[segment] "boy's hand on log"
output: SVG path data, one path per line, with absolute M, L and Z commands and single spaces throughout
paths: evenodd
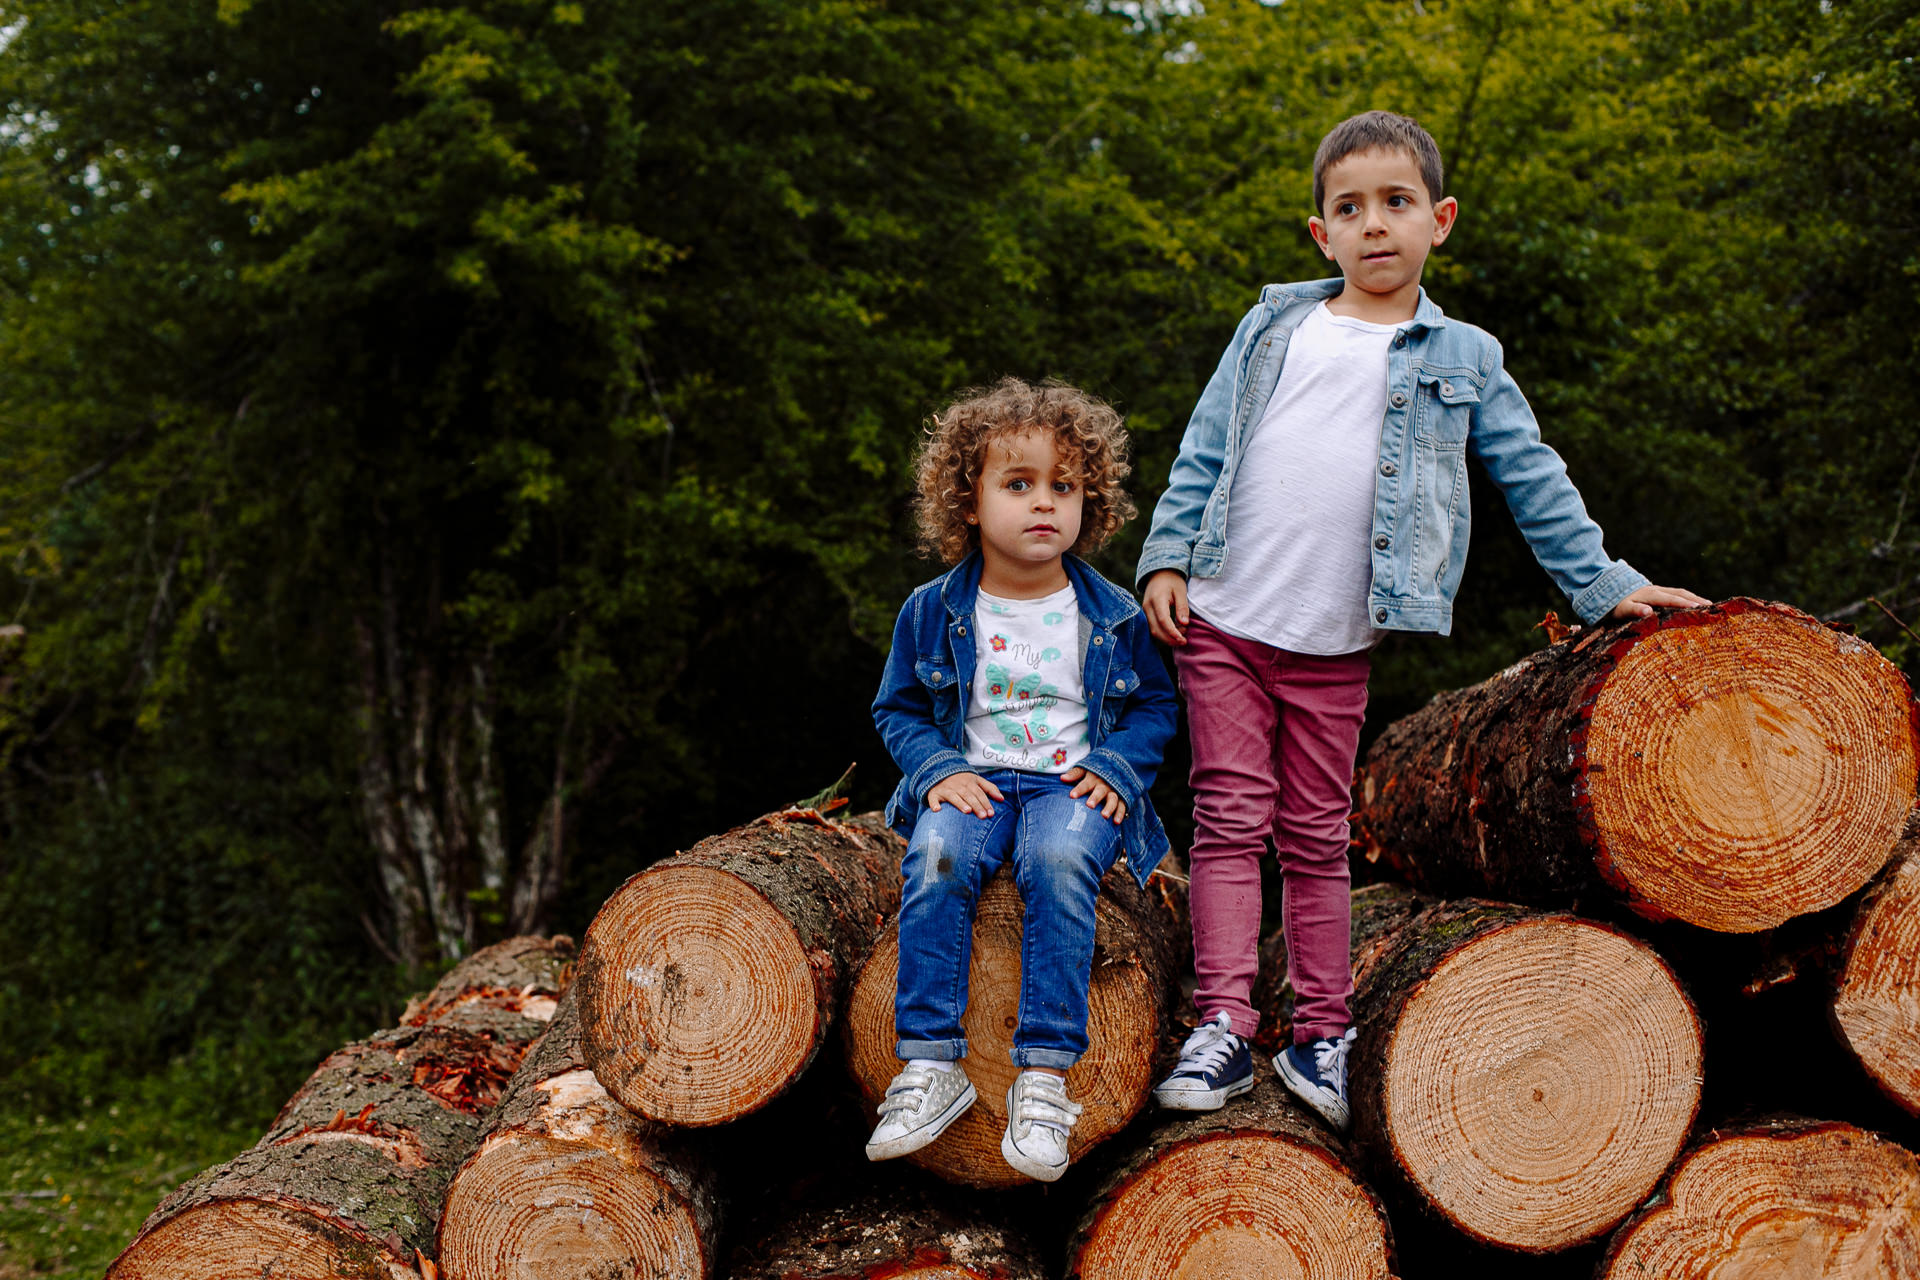
M 1086 795 L 1088 807 L 1101 809 L 1101 816 L 1117 824 L 1124 820 L 1128 811 L 1125 803 L 1114 789 L 1097 775 L 1077 766 L 1061 774 L 1062 781 L 1075 784 L 1069 794 L 1075 799 Z
M 1186 643 L 1185 629 L 1190 621 L 1186 577 L 1177 570 L 1165 569 L 1156 572 L 1149 577 L 1142 599 L 1150 630 L 1155 638 L 1173 647 L 1184 647 Z
M 1615 619 L 1637 618 L 1650 616 L 1656 607 L 1690 608 L 1709 606 L 1712 602 L 1688 590 L 1649 585 L 1636 590 L 1614 607 L 1609 616 Z
M 938 811 L 942 803 L 949 803 L 964 812 L 977 817 L 989 817 L 993 815 L 992 800 L 1004 800 L 1004 795 L 997 786 L 974 772 L 963 772 L 948 776 L 935 784 L 926 795 L 929 811 Z

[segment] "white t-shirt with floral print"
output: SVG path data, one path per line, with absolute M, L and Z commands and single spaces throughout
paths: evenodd
M 966 714 L 966 759 L 980 769 L 1010 768 L 1057 775 L 1070 769 L 1089 752 L 1085 697 L 1080 668 L 1078 606 L 1070 585 L 1048 596 L 1024 600 L 1004 599 L 979 591 L 974 622 L 978 640 L 975 671 Z

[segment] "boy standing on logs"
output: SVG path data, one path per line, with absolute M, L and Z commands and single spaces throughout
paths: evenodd
M 1433 138 L 1411 118 L 1374 110 L 1343 121 L 1322 140 L 1314 161 L 1312 236 L 1343 278 L 1268 287 L 1240 325 L 1194 410 L 1137 569 L 1151 631 L 1171 647 L 1188 706 L 1196 828 L 1189 863 L 1199 1026 L 1155 1098 L 1170 1109 L 1213 1110 L 1254 1085 L 1247 1040 L 1258 1024 L 1250 998 L 1261 913 L 1259 861 L 1270 834 L 1284 875 L 1283 928 L 1296 1004 L 1292 1045 L 1274 1059 L 1283 1082 L 1338 1130 L 1348 1127 L 1346 1052 L 1352 1040 L 1348 849 L 1349 790 L 1365 708 L 1370 649 L 1388 630 L 1447 632 L 1468 546 L 1466 458 L 1476 458 L 1500 490 L 1537 559 L 1587 622 L 1709 602 L 1688 591 L 1657 587 L 1622 561 L 1610 560 L 1561 459 L 1545 442 L 1491 335 L 1443 314 L 1419 285 L 1426 257 L 1453 229 L 1458 204 L 1442 194 L 1442 160 Z
M 902 868 L 895 1053 L 906 1063 L 888 1088 L 866 1154 L 879 1161 L 923 1148 L 971 1106 L 977 1095 L 962 1065 L 973 917 L 983 885 L 1008 860 L 1025 903 L 1019 1009 L 1011 1056 L 1022 1071 L 1009 1091 L 1002 1153 L 1012 1168 L 1037 1180 L 1054 1181 L 1067 1169 L 1067 1136 L 1081 1108 L 1067 1097 L 1064 1075 L 1085 1050 L 1096 897 L 1103 874 L 1120 857 L 1142 883 L 1169 846 L 1147 794 L 1176 722 L 1176 694 L 1135 600 L 1072 554 L 1100 546 L 1134 511 L 1121 485 L 1130 470 L 1121 418 L 1111 407 L 1068 386 L 1006 380 L 937 414 L 917 463 L 917 512 L 923 545 L 956 567 L 915 591 L 900 613 L 873 715 L 903 777 L 888 806 L 887 821 L 910 840 Z

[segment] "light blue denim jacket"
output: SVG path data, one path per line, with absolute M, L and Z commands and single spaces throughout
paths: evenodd
M 1379 629 L 1448 633 L 1468 548 L 1470 519 L 1466 459 L 1478 460 L 1499 489 L 1536 558 L 1585 622 L 1596 622 L 1649 580 L 1622 561 L 1607 558 L 1598 525 L 1589 517 L 1559 455 L 1542 441 L 1533 412 L 1504 367 L 1499 342 L 1473 325 L 1448 320 L 1422 289 L 1414 318 L 1399 328 L 1387 353 L 1388 407 L 1382 424 L 1371 535 L 1370 620 Z M 1165 492 L 1156 506 L 1137 573 L 1139 583 L 1158 570 L 1173 568 L 1192 578 L 1218 576 L 1228 560 L 1229 499 L 1237 466 L 1277 384 L 1291 334 L 1314 306 L 1342 291 L 1341 278 L 1265 287 L 1260 302 L 1243 318 L 1191 417 Z

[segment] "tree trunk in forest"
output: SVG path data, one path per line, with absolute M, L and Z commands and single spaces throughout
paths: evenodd
M 1920 1115 L 1920 836 L 1910 836 L 1860 903 L 1842 947 L 1842 958 L 1831 1007 L 1833 1023 L 1840 1037 L 1885 1094 L 1910 1114 Z
M 1872 646 L 1782 605 L 1738 598 L 1713 606 L 1597 628 L 1542 650 L 1478 686 L 1450 693 L 1394 724 L 1376 741 L 1356 779 L 1359 840 L 1367 860 L 1385 858 L 1419 889 L 1439 894 L 1477 894 L 1538 904 L 1562 904 L 1612 892 L 1650 919 L 1676 918 L 1713 930 L 1750 933 L 1838 902 L 1867 882 L 1889 857 L 1914 802 L 1920 719 L 1905 680 Z
M 420 968 L 468 954 L 486 930 L 475 901 L 487 904 L 516 935 L 542 932 L 564 882 L 566 807 L 595 787 L 616 757 L 619 739 L 602 740 L 577 721 L 577 692 L 570 691 L 554 747 L 554 773 L 516 860 L 510 856 L 497 748 L 492 652 L 449 651 L 439 634 L 436 579 L 428 593 L 426 624 L 408 627 L 390 559 L 382 554 L 378 609 L 355 614 L 353 625 L 361 812 L 375 855 L 389 932 L 375 939 L 395 962 Z
M 1615 1234 L 1598 1272 L 1599 1280 L 1638 1280 L 1642 1277 L 1714 1277 L 1726 1280 L 1915 1280 L 1920 1277 L 1920 1159 L 1899 1145 L 1847 1124 L 1777 1119 L 1739 1131 L 1717 1133 L 1680 1161 L 1659 1197 Z
M 527 1056 L 492 1114 L 488 1134 L 451 1181 L 439 1230 L 439 1264 L 444 1280 L 515 1280 L 519 1277 L 671 1276 L 678 1280 L 712 1280 L 720 1211 L 714 1175 L 688 1141 L 618 1105 L 596 1081 L 581 1053 L 576 995 L 571 992 L 562 1000 L 548 1032 Z
M 107 1273 L 110 1280 L 255 1280 L 263 1275 L 368 1280 L 414 1277 L 417 1256 L 432 1256 L 434 1231 L 448 1179 L 484 1132 L 486 1112 L 496 1103 L 531 1041 L 544 1031 L 571 946 L 566 940 L 514 939 L 476 954 L 408 1008 L 415 1021 L 348 1045 L 328 1057 L 287 1104 L 257 1146 L 193 1179 L 163 1200 Z
M 578 977 L 583 1054 L 596 1077 L 621 1104 L 651 1119 L 682 1125 L 715 1125 L 752 1112 L 783 1092 L 814 1059 L 881 927 L 899 906 L 901 842 L 874 814 L 839 823 L 806 811 L 792 815 L 772 814 L 694 846 L 631 877 L 605 903 L 587 930 Z
M 1158 877 L 1143 891 L 1124 868 L 1116 868 L 1104 878 L 1096 905 L 1096 930 L 1089 995 L 1088 1050 L 1067 1076 L 1069 1094 L 1085 1108 L 1070 1134 L 1069 1155 L 1075 1160 L 1130 1122 L 1145 1103 L 1165 1057 L 1166 1042 L 1173 1029 L 1179 977 L 1190 965 L 1191 937 L 1183 887 L 1168 877 Z M 1005 1096 L 1018 1071 L 1009 1057 L 1018 1017 L 1023 903 L 1010 871 L 1004 868 L 983 889 L 976 913 L 969 978 L 969 1003 L 961 1021 L 969 1042 L 965 1067 L 978 1092 L 978 1102 L 932 1144 L 903 1158 L 948 1180 L 977 1187 L 1008 1187 L 1029 1181 L 1006 1164 L 999 1145 L 1006 1123 Z M 894 1009 L 898 966 L 898 928 L 887 927 L 858 978 L 847 1012 L 847 1061 L 867 1105 L 869 1120 L 901 1064 L 895 1055 Z
M 1235 1280 L 1388 1280 L 1392 1270 L 1391 1236 L 1385 1212 L 1376 1195 L 1353 1174 L 1347 1154 L 1261 1064 L 1255 1090 L 1211 1113 L 1169 1113 L 1101 1173 L 1096 1190 L 1069 1242 L 1067 1280 L 1167 1280 L 1172 1277 L 1231 1277 Z
M 1519 1252 L 1550 1252 L 1576 1245 L 1611 1229 L 1644 1198 L 1672 1162 L 1693 1123 L 1700 1098 L 1703 1041 L 1695 1012 L 1665 963 L 1646 946 L 1609 927 L 1581 919 L 1468 900 L 1434 904 L 1408 920 L 1392 909 L 1376 913 L 1377 929 L 1355 930 L 1357 1034 L 1348 1062 L 1355 1149 L 1377 1189 L 1399 1195 L 1475 1240 Z
M 898 1184 L 842 1203 L 800 1212 L 770 1229 L 751 1245 L 736 1251 L 729 1274 L 732 1280 L 1049 1280 L 1050 1272 L 1031 1242 L 995 1219 L 971 1211 L 948 1195 L 937 1198 Z

